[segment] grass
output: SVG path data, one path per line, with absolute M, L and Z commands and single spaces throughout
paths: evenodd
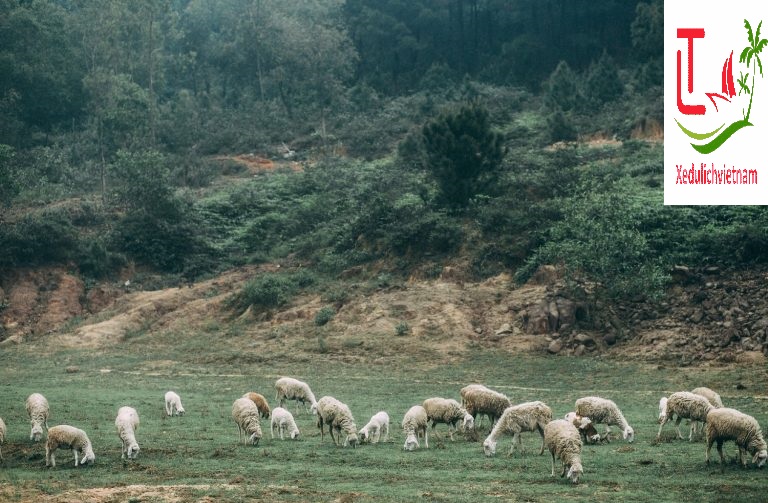
M 673 440 L 674 429 L 667 425 L 661 442 L 655 441 L 658 398 L 667 392 L 707 385 L 720 391 L 726 404 L 750 413 L 764 425 L 768 416 L 768 400 L 753 395 L 765 381 L 765 368 L 670 368 L 598 358 L 541 357 L 478 351 L 465 360 L 448 364 L 414 360 L 384 365 L 373 363 L 341 363 L 329 355 L 317 355 L 311 363 L 237 362 L 224 353 L 220 361 L 203 366 L 187 364 L 169 350 L 146 354 L 114 348 L 104 352 L 63 351 L 39 360 L 34 351 L 22 348 L 0 354 L 0 413 L 8 427 L 0 479 L 0 500 L 25 501 L 81 489 L 112 488 L 120 495 L 102 501 L 166 501 L 176 497 L 183 501 L 208 497 L 220 501 L 408 501 L 457 502 L 485 500 L 518 501 L 695 501 L 760 500 L 765 494 L 765 470 L 743 469 L 735 465 L 736 446 L 726 443 L 728 463 L 722 474 L 717 463 L 708 467 L 704 463 L 705 443 Z M 540 399 L 549 403 L 558 418 L 571 409 L 576 398 L 593 393 L 616 399 L 636 432 L 633 445 L 620 441 L 583 448 L 585 475 L 576 487 L 557 477 L 551 479 L 549 455 L 537 456 L 540 439 L 536 433 L 523 434 L 524 455 L 506 456 L 510 438 L 502 438 L 495 458 L 484 457 L 481 443 L 488 429 L 487 419 L 477 440 L 470 441 L 460 436 L 451 443 L 442 424 L 430 438 L 430 450 L 402 451 L 404 439 L 399 423 L 406 409 L 430 396 L 456 397 L 461 386 L 478 380 L 504 392 L 516 402 Z M 238 445 L 236 428 L 230 416 L 232 402 L 247 391 L 259 391 L 271 399 L 274 380 L 281 375 L 294 375 L 309 382 L 318 396 L 333 395 L 350 405 L 360 428 L 377 410 L 387 410 L 393 422 L 390 442 L 346 450 L 321 441 L 312 416 L 290 405 L 303 436 L 299 441 L 271 440 L 267 421 L 261 421 L 265 435 L 258 447 Z M 23 402 L 31 392 L 42 392 L 51 403 L 50 425 L 67 423 L 85 429 L 91 438 L 97 456 L 95 465 L 75 470 L 70 451 L 59 451 L 57 469 L 44 469 L 44 445 L 28 442 L 29 426 Z M 136 407 L 142 420 L 136 436 L 142 449 L 136 462 L 123 463 L 113 421 L 118 408 L 124 404 Z M 163 414 L 163 394 L 170 388 L 180 393 L 187 415 L 168 419 Z M 79 365 L 80 373 L 65 374 L 66 365 Z M 173 486 L 152 497 L 153 486 Z

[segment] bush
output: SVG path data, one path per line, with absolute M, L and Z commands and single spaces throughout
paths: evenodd
M 334 308 L 329 306 L 324 306 L 317 312 L 314 319 L 315 325 L 320 326 L 326 325 L 330 321 L 334 318 L 336 312 Z
M 0 267 L 32 266 L 64 263 L 74 258 L 80 246 L 77 231 L 65 214 L 55 211 L 47 211 L 38 214 L 28 215 L 13 223 L 3 223 L 0 227 Z
M 250 307 L 260 310 L 267 310 L 279 307 L 287 303 L 296 290 L 295 284 L 288 275 L 281 274 L 265 273 L 247 282 L 240 292 L 232 295 L 228 301 L 228 306 L 233 309 L 243 312 Z

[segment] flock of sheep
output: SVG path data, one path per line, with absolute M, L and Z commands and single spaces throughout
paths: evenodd
M 479 384 L 472 384 L 460 389 L 461 402 L 436 396 L 410 408 L 403 417 L 402 426 L 406 438 L 403 448 L 409 452 L 420 447 L 420 437 L 428 449 L 428 425 L 434 430 L 437 424 L 446 424 L 451 441 L 456 428 L 471 432 L 479 416 L 487 416 L 493 428 L 482 444 L 485 455 L 494 456 L 499 438 L 503 435 L 512 435 L 511 455 L 521 444 L 521 432 L 538 432 L 542 438 L 541 455 L 547 448 L 552 458 L 551 476 L 555 476 L 555 460 L 562 462 L 561 476 L 576 484 L 583 473 L 581 454 L 583 444 L 610 440 L 610 426 L 621 428 L 623 440 L 633 442 L 634 431 L 614 401 L 598 397 L 584 397 L 575 401 L 575 411 L 553 421 L 552 410 L 542 401 L 514 404 L 503 394 Z M 281 440 L 287 436 L 294 440 L 301 435 L 292 414 L 283 405 L 287 399 L 304 405 L 307 412 L 316 415 L 322 442 L 326 427 L 335 445 L 356 447 L 358 443 L 388 441 L 390 418 L 385 411 L 378 412 L 359 431 L 348 406 L 330 395 L 316 400 L 308 384 L 290 377 L 282 377 L 275 382 L 277 407 L 272 411 L 263 395 L 252 391 L 233 401 L 232 417 L 238 428 L 240 439 L 246 444 L 257 445 L 262 437 L 261 419 L 270 419 L 270 432 L 273 439 L 276 429 Z M 660 399 L 658 440 L 665 424 L 676 419 L 677 437 L 683 438 L 678 425 L 684 418 L 691 421 L 689 441 L 702 422 L 707 445 L 706 456 L 707 464 L 712 446 L 716 441 L 722 467 L 725 463 L 722 448 L 725 441 L 734 441 L 739 449 L 739 462 L 746 467 L 745 453 L 752 457 L 752 462 L 761 468 L 766 462 L 768 451 L 759 425 L 753 417 L 733 409 L 724 407 L 719 395 L 709 388 L 697 388 L 690 392 L 677 392 Z M 34 392 L 26 401 L 26 408 L 31 424 L 30 440 L 37 442 L 43 438 L 43 428 L 47 429 L 46 466 L 54 467 L 57 448 L 72 449 L 76 467 L 95 461 L 92 445 L 85 431 L 68 425 L 48 427 L 49 403 L 43 395 Z M 122 444 L 122 460 L 135 459 L 140 449 L 135 435 L 140 423 L 137 410 L 125 405 L 119 409 L 115 422 L 117 434 Z M 178 394 L 170 390 L 165 395 L 165 411 L 168 416 L 183 415 L 185 411 Z M 4 441 L 7 426 L 0 417 L 0 449 Z M 600 435 L 595 428 L 596 423 L 605 425 L 605 433 Z

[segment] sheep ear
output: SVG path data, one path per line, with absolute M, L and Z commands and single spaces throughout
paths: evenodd
M 752 462 L 753 464 L 757 464 L 759 457 L 760 451 L 757 451 L 753 457 Z

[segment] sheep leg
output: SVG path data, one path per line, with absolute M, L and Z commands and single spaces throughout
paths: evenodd
M 73 450 L 75 465 L 75 467 L 78 467 L 79 463 L 78 456 L 78 450 L 76 449 L 71 449 Z
M 719 439 L 717 441 L 717 449 L 720 457 L 721 463 L 721 472 L 723 472 L 724 471 L 725 463 L 723 451 L 723 440 Z
M 739 454 L 739 461 L 741 465 L 745 468 L 747 467 L 746 461 L 743 455 L 745 450 L 744 449 L 742 446 L 738 446 Z
M 660 439 L 662 430 L 664 425 L 668 422 L 669 416 L 665 416 L 665 418 L 661 421 L 659 429 L 657 435 L 657 440 Z
M 610 430 L 610 426 L 606 425 L 606 429 L 604 439 L 605 437 L 606 442 L 610 443 L 610 435 L 611 431 Z
M 284 440 L 284 425 L 280 424 L 278 427 L 281 441 L 282 440 Z
M 46 467 L 55 467 L 55 448 L 50 450 L 48 446 L 46 446 Z
M 513 432 L 512 440 L 509 453 L 508 452 L 508 456 L 512 456 L 515 450 L 516 446 L 516 442 L 519 438 L 520 435 L 519 432 Z
M 683 418 L 678 415 L 677 419 L 675 423 L 676 430 L 678 439 L 683 439 L 683 437 L 680 430 L 680 424 Z
M 551 451 L 551 468 L 552 466 L 551 473 L 551 477 L 554 477 L 555 475 L 555 456 L 554 451 Z
M 541 436 L 542 440 L 542 442 L 540 450 L 539 455 L 543 455 L 544 449 L 545 449 L 544 436 L 544 431 L 542 426 L 537 424 L 537 428 Z
M 426 428 L 424 430 L 424 436 L 425 448 L 429 448 L 428 443 L 428 432 Z
M 388 440 L 389 428 L 389 424 L 388 423 L 382 426 L 382 427 L 384 431 L 384 440 L 382 441 L 387 442 Z

